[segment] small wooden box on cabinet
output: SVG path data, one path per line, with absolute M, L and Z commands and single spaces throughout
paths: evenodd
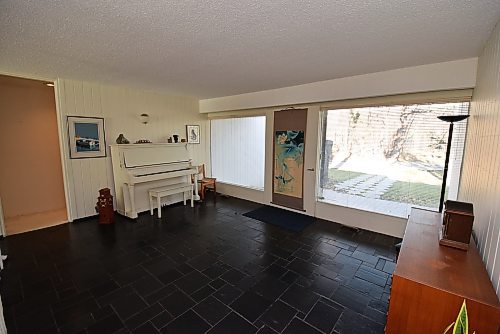
M 469 203 L 447 200 L 445 203 L 445 210 L 443 216 L 443 225 L 439 234 L 439 244 L 464 250 L 468 250 L 474 218 L 473 209 L 473 205 Z

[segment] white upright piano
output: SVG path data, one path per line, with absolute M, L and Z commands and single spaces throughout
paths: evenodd
M 121 214 L 134 219 L 138 217 L 138 213 L 149 210 L 149 204 L 148 189 L 166 186 L 181 182 L 191 182 L 191 178 L 194 177 L 195 200 L 199 200 L 197 181 L 197 167 L 192 167 L 187 148 L 187 144 L 183 143 L 175 144 L 160 144 L 122 144 L 110 145 L 113 170 L 117 211 Z M 171 204 L 184 200 L 181 194 L 175 194 L 164 199 L 162 204 Z

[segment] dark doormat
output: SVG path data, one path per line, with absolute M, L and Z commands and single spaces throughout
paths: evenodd
M 302 214 L 297 213 L 290 211 L 269 206 L 264 206 L 249 212 L 242 214 L 245 216 L 251 218 L 270 224 L 281 227 L 288 230 L 296 232 L 300 232 L 308 226 L 312 224 L 316 221 L 316 218 Z

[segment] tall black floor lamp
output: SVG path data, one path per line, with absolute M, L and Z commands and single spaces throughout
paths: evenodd
M 449 116 L 438 116 L 438 119 L 450 123 L 449 128 L 449 132 L 447 146 L 445 162 L 443 176 L 441 191 L 439 207 L 440 214 L 443 210 L 444 200 L 448 170 L 449 159 L 453 132 L 454 122 L 463 121 L 461 120 L 467 119 L 470 115 L 451 115 Z

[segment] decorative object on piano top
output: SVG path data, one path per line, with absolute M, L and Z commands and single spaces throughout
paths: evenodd
M 193 144 L 200 144 L 200 126 L 198 125 L 186 125 L 187 142 Z
M 141 123 L 145 124 L 145 125 L 149 123 L 150 116 L 149 115 L 149 114 L 144 113 L 139 116 L 141 121 Z
M 114 214 L 113 201 L 113 197 L 110 193 L 110 188 L 104 188 L 99 190 L 99 197 L 98 197 L 95 209 L 99 214 L 99 224 L 110 224 L 114 223 Z
M 138 140 L 134 143 L 137 144 L 146 144 L 153 143 L 149 140 L 145 139 L 142 139 Z
M 473 209 L 473 204 L 470 203 L 447 200 L 444 205 L 445 209 L 443 215 L 443 224 L 439 234 L 439 244 L 464 250 L 468 250 L 470 240 L 471 236 L 474 218 Z
M 173 141 L 174 143 L 178 143 L 179 141 L 179 135 L 175 134 L 171 137 L 173 137 Z
M 106 155 L 105 135 L 104 128 L 104 118 L 73 116 L 68 116 L 67 118 L 69 143 L 70 147 L 70 159 L 85 158 L 105 157 Z
M 125 138 L 123 134 L 120 134 L 116 140 L 116 143 L 119 144 L 128 144 L 131 142 L 126 138 Z

